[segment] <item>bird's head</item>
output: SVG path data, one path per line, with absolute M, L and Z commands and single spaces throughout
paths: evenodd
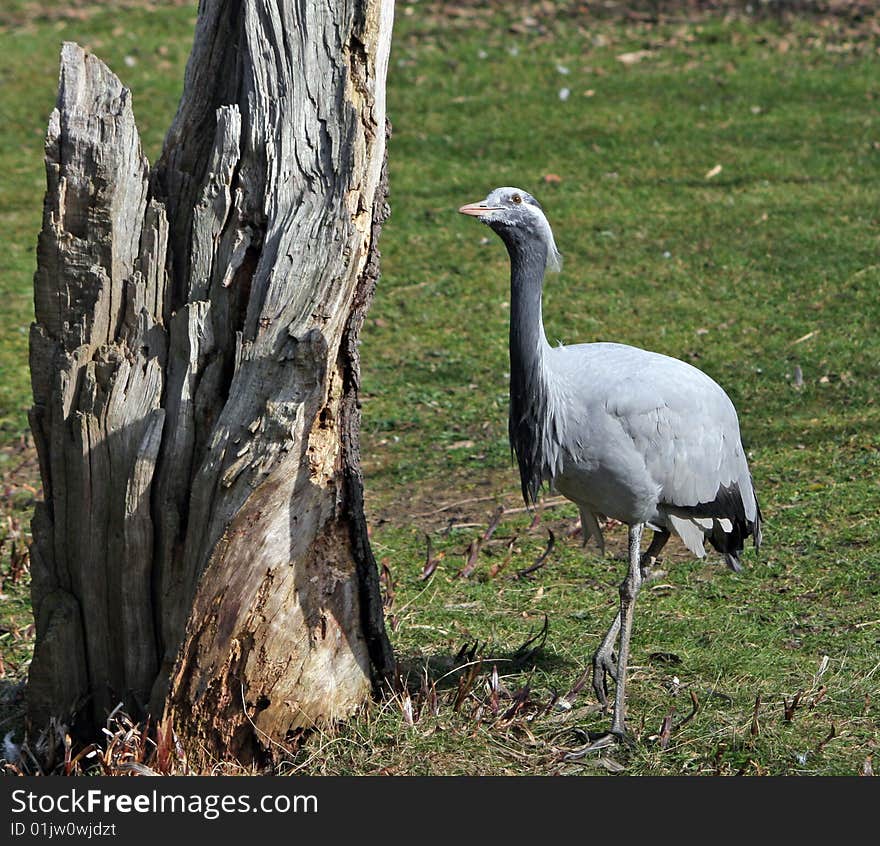
M 482 201 L 465 205 L 459 208 L 460 213 L 475 217 L 492 228 L 510 248 L 515 243 L 534 241 L 541 243 L 546 250 L 546 269 L 557 271 L 561 269 L 561 256 L 556 247 L 552 231 L 542 208 L 532 195 L 520 189 L 512 187 L 502 187 L 494 190 Z

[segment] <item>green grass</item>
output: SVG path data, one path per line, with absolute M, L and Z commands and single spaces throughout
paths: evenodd
M 65 40 L 75 40 L 102 58 L 133 90 L 138 126 L 146 153 L 154 162 L 179 99 L 184 64 L 192 42 L 195 8 L 163 5 L 121 13 L 97 4 L 81 6 L 80 15 L 42 21 L 33 10 L 40 5 L 26 0 L 4 3 L 0 21 L 3 49 L 0 58 L 0 148 L 2 152 L 2 183 L 0 187 L 0 238 L 5 247 L 0 253 L 0 284 L 5 306 L 0 312 L 0 431 L 7 439 L 26 429 L 26 412 L 30 403 L 27 358 L 28 327 L 33 317 L 32 278 L 36 266 L 35 247 L 41 219 L 45 177 L 42 162 L 42 147 L 49 115 L 56 100 L 60 47 Z
M 404 720 L 404 695 L 372 707 L 345 726 L 312 734 L 293 755 L 291 767 L 300 772 L 502 773 L 605 772 L 608 767 L 633 774 L 722 773 L 855 774 L 877 749 L 880 690 L 880 546 L 876 531 L 880 500 L 878 188 L 880 171 L 876 37 L 838 23 L 734 21 L 628 25 L 563 17 L 519 34 L 497 13 L 464 27 L 422 5 L 402 3 L 398 15 L 388 86 L 392 215 L 382 233 L 383 276 L 363 335 L 364 460 L 375 551 L 393 577 L 393 642 L 413 685 L 414 725 Z M 454 211 L 499 185 L 517 185 L 535 193 L 547 212 L 566 262 L 562 274 L 548 279 L 544 310 L 548 336 L 567 342 L 617 339 L 693 361 L 721 383 L 737 405 L 766 519 L 765 549 L 737 575 L 671 545 L 666 576 L 643 591 L 636 614 L 629 715 L 640 742 L 631 750 L 566 762 L 563 753 L 583 742 L 575 730 L 604 727 L 586 690 L 568 711 L 546 705 L 572 688 L 612 616 L 624 563 L 565 536 L 576 515 L 571 507 L 555 508 L 530 532 L 530 515 L 505 516 L 468 579 L 457 578 L 468 545 L 487 526 L 497 501 L 516 508 L 518 486 L 506 443 L 508 259 L 498 238 Z M 96 8 L 85 18 L 6 24 L 0 66 L 0 196 L 2 320 L 0 414 L 7 469 L 29 405 L 26 354 L 35 241 L 42 195 L 41 139 L 54 96 L 60 41 L 70 38 L 90 45 L 133 88 L 135 114 L 152 160 L 173 113 L 191 38 L 194 9 L 159 5 L 118 15 Z M 547 564 L 527 581 L 509 578 L 544 550 L 548 525 L 558 538 Z M 475 641 L 479 671 L 468 684 L 452 658 Z M 513 660 L 518 646 L 539 629 L 549 619 L 546 643 L 527 660 Z M 679 722 L 691 712 L 693 692 L 700 706 L 661 749 L 660 725 L 672 708 Z M 420 581 L 427 532 L 442 559 L 430 581 Z M 422 666 L 437 680 L 437 714 L 418 687 Z M 26 658 L 2 644 L 10 677 L 20 677 Z M 7 512 L 23 519 L 31 499 L 18 488 Z M 488 686 L 494 665 L 503 685 L 496 714 Z M 520 709 L 505 719 L 513 693 L 529 684 Z M 20 592 L 15 600 L 16 632 L 28 613 Z M 608 532 L 613 554 L 623 551 L 621 528 Z M 643 49 L 650 53 L 629 66 L 616 57 Z M 800 703 L 788 720 L 783 705 L 801 691 Z M 803 387 L 792 385 L 795 366 L 802 369 Z

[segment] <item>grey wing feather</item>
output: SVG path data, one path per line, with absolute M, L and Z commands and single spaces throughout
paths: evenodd
M 752 535 L 757 549 L 761 539 L 761 516 L 741 438 L 737 413 L 727 394 L 706 374 L 682 362 L 669 359 L 650 369 L 656 390 L 645 392 L 642 384 L 638 395 L 621 391 L 621 402 L 615 410 L 637 447 L 645 457 L 647 469 L 661 486 L 659 509 L 692 552 L 702 557 L 704 535 L 725 556 L 730 567 L 737 570 L 744 539 Z
M 714 501 L 721 487 L 737 486 L 744 498 L 743 505 L 746 518 L 754 520 L 756 508 L 747 461 L 742 445 L 736 411 L 724 391 L 705 374 L 681 362 L 670 360 L 680 367 L 654 368 L 651 390 L 645 391 L 644 379 L 629 392 L 625 383 L 608 411 L 617 416 L 639 451 L 645 458 L 647 469 L 661 486 L 660 500 L 662 505 L 691 509 Z
M 615 343 L 571 346 L 565 358 L 569 370 L 579 369 L 577 381 L 583 390 L 603 399 L 604 410 L 626 435 L 657 490 L 657 521 L 672 528 L 695 554 L 702 557 L 704 537 L 728 557 L 728 562 L 736 569 L 744 538 L 753 535 L 757 547 L 761 540 L 761 517 L 742 443 L 736 409 L 722 388 L 702 371 L 676 359 Z

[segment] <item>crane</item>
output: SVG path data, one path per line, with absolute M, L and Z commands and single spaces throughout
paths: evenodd
M 604 553 L 600 519 L 612 517 L 628 525 L 628 570 L 619 590 L 619 611 L 592 659 L 592 687 L 604 711 L 607 707 L 608 677 L 616 681 L 610 736 L 625 739 L 625 688 L 635 601 L 652 564 L 674 532 L 695 556 L 704 557 L 706 540 L 723 555 L 730 569 L 741 570 L 739 557 L 749 536 L 759 550 L 763 522 L 741 438 L 737 413 L 725 391 L 704 372 L 680 360 L 631 346 L 605 342 L 551 346 L 546 337 L 541 313 L 545 271 L 561 269 L 561 260 L 548 219 L 534 196 L 516 187 L 495 188 L 483 201 L 462 206 L 459 211 L 488 225 L 505 242 L 511 265 L 509 438 L 519 469 L 525 504 L 535 504 L 540 489 L 546 484 L 578 505 L 585 545 L 592 536 Z M 648 549 L 640 551 L 644 528 L 654 531 Z

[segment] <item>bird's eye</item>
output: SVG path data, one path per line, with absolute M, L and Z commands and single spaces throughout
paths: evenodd
M 521 195 L 518 194 L 514 194 L 511 199 L 513 203 L 517 204 L 521 204 L 523 200 L 522 199 Z

